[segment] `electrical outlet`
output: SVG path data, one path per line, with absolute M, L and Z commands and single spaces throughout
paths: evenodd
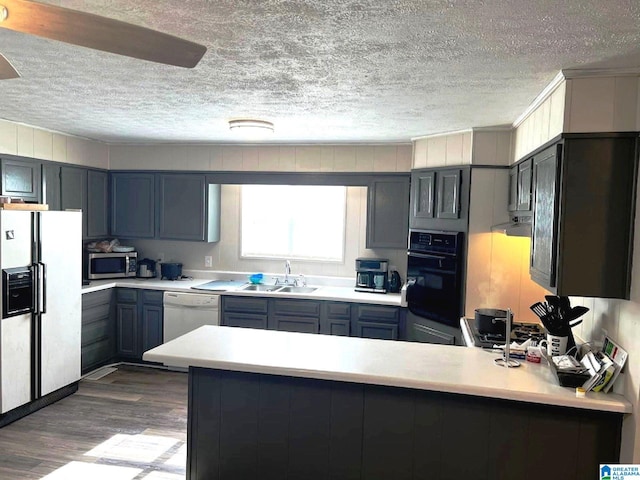
M 212 267 L 212 256 L 205 256 L 205 267 Z
M 163 253 L 158 253 L 157 257 L 159 262 L 161 262 L 161 263 L 165 261 L 165 254 Z

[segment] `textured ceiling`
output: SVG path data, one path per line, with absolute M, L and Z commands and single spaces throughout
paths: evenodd
M 540 0 L 470 1 L 404 0 L 180 0 L 65 0 L 46 2 L 135 23 L 204 44 L 209 49 L 198 66 L 193 70 L 171 67 L 100 52 L 0 29 L 0 50 L 20 72 L 23 78 L 0 82 L 0 118 L 108 142 L 229 142 L 235 140 L 226 123 L 230 118 L 255 117 L 275 122 L 274 142 L 403 142 L 417 136 L 467 128 L 511 124 L 562 68 L 633 67 L 640 65 L 640 3 L 635 0 L 576 0 L 556 1 Z

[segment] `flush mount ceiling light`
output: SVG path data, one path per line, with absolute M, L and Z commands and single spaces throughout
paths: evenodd
M 274 131 L 274 127 L 273 123 L 264 120 L 248 119 L 236 119 L 228 121 L 229 127 L 232 131 L 247 134 L 266 134 Z

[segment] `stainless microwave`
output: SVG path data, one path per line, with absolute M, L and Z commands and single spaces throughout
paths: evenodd
M 87 259 L 88 279 L 92 280 L 131 277 L 135 277 L 137 270 L 137 252 L 125 252 L 123 253 L 89 253 Z

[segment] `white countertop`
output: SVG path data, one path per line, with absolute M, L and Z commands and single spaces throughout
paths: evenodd
M 586 398 L 576 398 L 574 389 L 559 386 L 548 365 L 523 362 L 521 367 L 512 369 L 495 366 L 493 361 L 498 355 L 480 349 L 418 343 L 284 332 L 227 327 L 205 326 L 146 352 L 142 359 L 180 367 L 199 367 L 390 386 L 472 395 L 550 405 L 623 413 L 630 413 L 633 407 L 622 395 L 588 392 Z
M 146 289 L 216 295 L 258 296 L 276 298 L 281 297 L 305 299 L 339 301 L 396 306 L 404 306 L 401 294 L 395 293 L 380 294 L 376 293 L 356 292 L 353 287 L 335 286 L 318 286 L 314 292 L 308 293 L 259 292 L 234 290 L 222 291 L 205 291 L 192 289 L 192 287 L 201 285 L 210 282 L 212 278 L 199 278 L 176 280 L 162 280 L 157 278 L 147 279 L 133 278 L 129 279 L 124 278 L 108 280 L 93 280 L 90 285 L 82 286 L 82 293 L 88 293 L 116 287 Z

